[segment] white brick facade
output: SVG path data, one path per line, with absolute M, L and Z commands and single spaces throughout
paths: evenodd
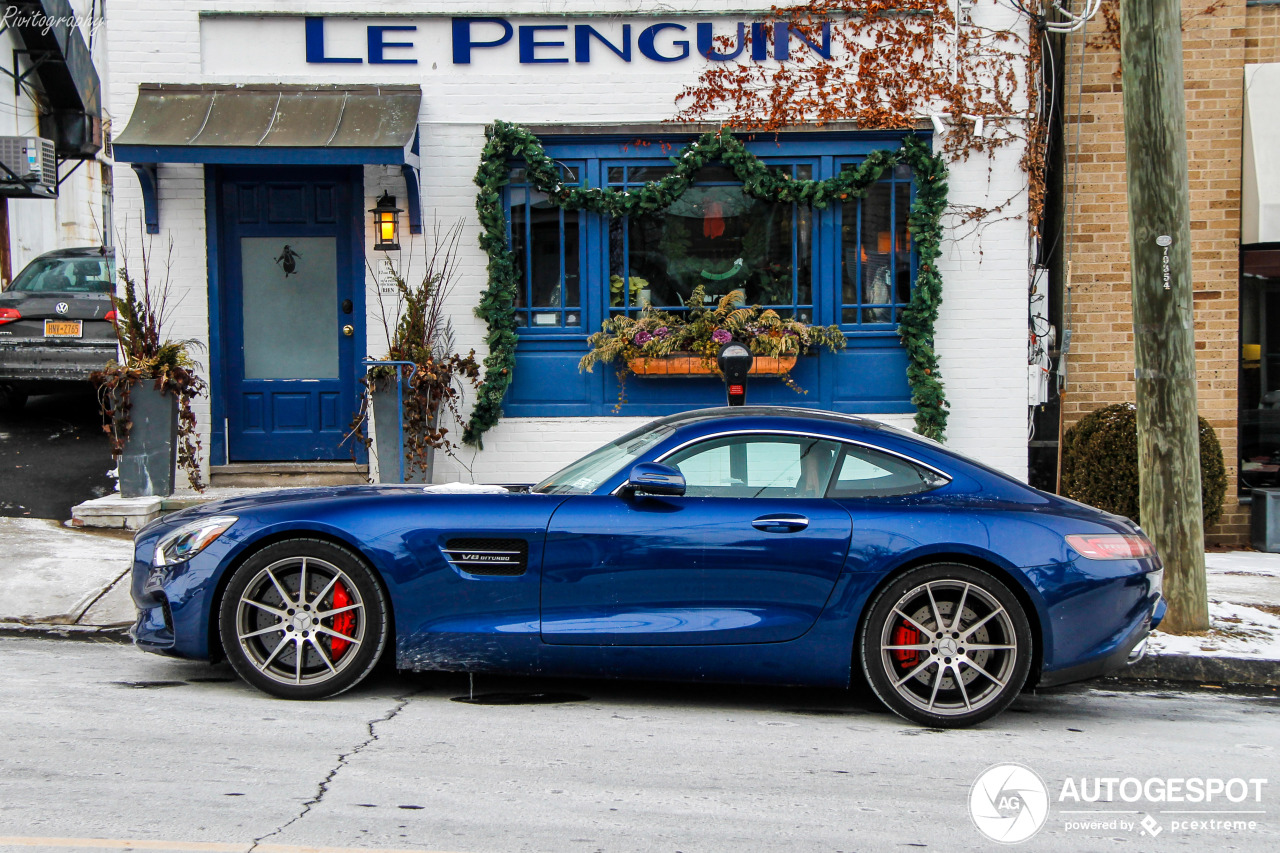
M 424 223 L 464 220 L 459 282 L 451 298 L 459 347 L 484 354 L 484 326 L 472 313 L 485 281 L 486 256 L 478 249 L 474 178 L 485 124 L 498 118 L 521 123 L 623 125 L 671 118 L 675 92 L 693 80 L 697 64 L 686 62 L 593 78 L 568 65 L 527 68 L 511 63 L 454 68 L 447 53 L 412 66 L 304 65 L 292 61 L 301 49 L 301 20 L 269 16 L 303 13 L 336 17 L 329 29 L 335 56 L 359 47 L 343 33 L 341 16 L 528 15 L 647 14 L 669 19 L 686 9 L 708 18 L 718 9 L 741 14 L 741 1 L 644 3 L 597 0 L 590 2 L 431 2 L 427 0 L 274 0 L 226 0 L 216 3 L 181 0 L 113 0 L 109 6 L 110 94 L 117 134 L 126 126 L 141 83 L 420 83 L 424 89 L 421 122 L 421 179 Z M 1017 166 L 1021 151 L 1010 147 L 992 161 L 979 155 L 951 167 L 951 202 L 986 208 L 1014 196 L 1013 208 L 977 234 L 945 243 L 940 265 L 946 285 L 936 341 L 951 408 L 948 444 L 1021 478 L 1026 474 L 1027 243 L 1025 176 Z M 532 481 L 644 420 L 632 418 L 550 419 L 507 419 L 485 437 L 485 450 L 459 449 L 456 460 L 438 457 L 437 481 L 460 478 L 494 482 Z M 174 313 L 171 336 L 209 339 L 204 179 L 202 166 L 161 165 L 159 176 L 161 234 L 153 241 L 153 267 L 164 258 L 170 233 L 174 241 L 172 282 L 185 294 Z M 116 225 L 127 233 L 126 252 L 135 267 L 139 259 L 142 200 L 135 176 L 123 165 L 116 170 Z M 295 36 L 238 63 L 220 40 L 238 32 L 276 33 L 279 26 L 292 27 Z M 401 198 L 406 190 L 398 169 L 371 165 L 365 169 L 365 209 L 386 189 Z M 376 357 L 384 350 L 375 283 L 369 278 L 367 295 L 369 352 Z M 206 449 L 209 443 L 210 411 L 207 398 L 196 409 Z M 899 425 L 910 425 L 911 414 L 882 416 Z M 261 13 L 266 19 L 250 21 L 229 13 Z M 365 246 L 372 258 L 372 233 Z M 986 14 L 1005 13 L 984 5 Z

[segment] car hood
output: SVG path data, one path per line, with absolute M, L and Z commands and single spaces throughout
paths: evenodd
M 348 499 L 373 500 L 412 495 L 423 495 L 425 486 L 414 484 L 357 485 L 285 489 L 241 495 L 204 503 L 166 515 L 146 526 L 139 534 L 139 538 L 160 528 L 167 528 L 218 515 L 241 515 L 264 509 L 321 504 L 330 501 Z M 434 499 L 446 501 L 467 496 L 467 494 L 433 494 Z

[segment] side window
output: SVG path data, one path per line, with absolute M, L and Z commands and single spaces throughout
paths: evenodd
M 947 480 L 937 473 L 900 458 L 865 447 L 847 446 L 841 458 L 837 476 L 827 496 L 835 498 L 854 498 L 900 496 L 927 491 L 945 484 Z
M 680 470 L 686 481 L 686 495 L 692 497 L 772 497 L 776 498 L 821 497 L 828 488 L 839 448 L 834 442 L 802 437 L 763 435 L 743 435 L 708 440 L 673 454 L 664 463 Z

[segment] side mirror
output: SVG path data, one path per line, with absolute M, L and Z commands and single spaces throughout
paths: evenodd
M 686 484 L 683 476 L 678 470 L 658 463 L 643 462 L 635 464 L 631 469 L 626 482 L 620 492 L 624 494 L 641 493 L 666 496 L 684 496 L 686 489 Z

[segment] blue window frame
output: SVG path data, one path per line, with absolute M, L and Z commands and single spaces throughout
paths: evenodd
M 714 378 L 650 379 L 627 376 L 625 400 L 619 405 L 619 377 L 608 367 L 580 375 L 576 364 L 587 349 L 586 339 L 609 316 L 638 313 L 646 303 L 673 313 L 687 311 L 692 288 L 701 283 L 709 301 L 733 289 L 745 289 L 748 301 L 818 325 L 840 324 L 849 341 L 845 350 L 801 359 L 791 376 L 808 393 L 800 395 L 777 380 L 752 380 L 748 401 L 869 413 L 914 412 L 905 376 L 907 359 L 895 330 L 915 280 L 917 263 L 906 225 L 914 190 L 910 167 L 900 166 L 870 188 L 865 198 L 852 198 L 820 210 L 809 206 L 763 202 L 746 196 L 732 172 L 717 163 L 705 167 L 678 203 L 660 213 L 614 219 L 594 213 L 560 210 L 526 183 L 522 164 L 516 163 L 506 193 L 510 245 L 523 269 L 516 309 L 520 329 L 516 373 L 503 407 L 508 416 L 656 415 L 724 402 L 724 385 Z M 626 190 L 663 177 L 672 167 L 669 159 L 689 138 L 576 138 L 544 138 L 544 146 L 569 183 Z M 900 147 L 902 133 L 761 135 L 748 141 L 748 147 L 770 167 L 801 179 L 827 179 L 856 164 L 870 151 Z

